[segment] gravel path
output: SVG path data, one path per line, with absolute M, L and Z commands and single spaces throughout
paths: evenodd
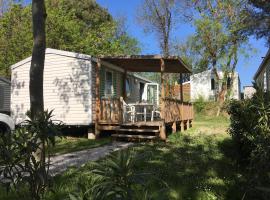
M 59 155 L 52 157 L 51 156 L 51 161 L 50 172 L 53 176 L 63 172 L 67 170 L 68 167 L 79 167 L 89 161 L 95 161 L 105 156 L 114 151 L 115 151 L 127 148 L 133 145 L 133 143 L 117 142 L 113 142 L 113 143 L 99 147 L 70 153 Z

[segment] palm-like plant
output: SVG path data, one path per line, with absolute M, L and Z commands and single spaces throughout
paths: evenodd
M 15 188 L 19 192 L 22 186 L 27 186 L 31 195 L 31 198 L 36 200 L 42 197 L 49 183 L 50 177 L 49 173 L 50 157 L 50 152 L 49 152 L 51 145 L 54 146 L 55 142 L 55 136 L 60 134 L 61 123 L 52 120 L 52 112 L 45 111 L 44 113 L 40 113 L 40 115 L 34 119 L 28 113 L 29 120 L 24 121 L 23 126 L 12 132 L 0 135 L 0 157 L 4 164 L 4 167 L 0 168 L 0 177 L 3 178 L 1 181 L 11 189 Z M 46 152 L 48 152 L 47 158 L 46 156 Z
M 96 163 L 93 167 L 92 172 L 97 175 L 96 180 L 100 184 L 96 184 L 93 188 L 95 195 L 101 199 L 131 199 L 133 195 L 135 189 L 145 184 L 145 179 L 146 175 L 150 175 L 150 174 L 142 172 L 137 169 L 138 164 L 145 158 L 144 154 L 134 154 L 129 150 L 125 151 L 121 151 L 114 154 L 110 155 L 107 159 L 100 163 Z

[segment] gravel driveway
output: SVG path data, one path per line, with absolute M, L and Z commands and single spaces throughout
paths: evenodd
M 89 161 L 95 161 L 105 156 L 114 151 L 115 151 L 127 148 L 133 145 L 133 143 L 117 142 L 113 142 L 113 143 L 99 147 L 70 153 L 59 155 L 52 157 L 51 158 L 50 174 L 54 176 L 67 170 L 68 167 L 79 167 Z

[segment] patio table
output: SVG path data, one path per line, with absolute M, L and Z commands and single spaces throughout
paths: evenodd
M 138 103 L 131 103 L 128 105 L 136 107 L 135 108 L 135 112 L 136 116 L 138 114 L 143 114 L 144 118 L 145 123 L 146 122 L 147 116 L 147 108 L 148 108 L 152 111 L 154 107 L 154 104 L 145 102 L 142 102 Z M 137 113 L 138 110 L 140 110 L 143 109 L 143 113 Z

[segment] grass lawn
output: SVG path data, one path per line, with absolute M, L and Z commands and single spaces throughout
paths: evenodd
M 160 142 L 154 143 L 139 144 L 132 148 L 135 153 L 142 154 L 147 152 L 151 155 L 140 163 L 139 168 L 154 173 L 156 178 L 148 189 L 149 193 L 153 195 L 153 199 L 168 200 L 166 199 L 185 200 L 216 200 L 229 199 L 227 200 L 241 199 L 244 194 L 243 187 L 244 181 L 241 175 L 241 171 L 239 172 L 234 161 L 231 157 L 234 151 L 230 136 L 226 133 L 229 123 L 228 119 L 221 117 L 206 117 L 198 116 L 193 124 L 193 128 L 183 133 L 178 133 L 170 135 L 167 143 Z M 78 191 L 78 185 L 83 185 L 89 171 L 89 166 L 87 165 L 79 169 L 71 169 L 61 175 L 55 177 L 55 182 L 53 188 L 53 192 L 49 192 L 44 199 L 65 199 L 70 192 Z M 0 199 L 15 199 L 16 197 L 11 195 L 7 197 L 0 189 Z
M 111 143 L 111 138 L 107 137 L 108 138 L 101 138 L 97 140 L 90 140 L 86 138 L 65 137 L 64 137 L 62 138 L 57 138 L 55 147 L 52 149 L 52 153 L 53 155 L 62 154 L 88 149 L 98 147 L 107 144 Z

